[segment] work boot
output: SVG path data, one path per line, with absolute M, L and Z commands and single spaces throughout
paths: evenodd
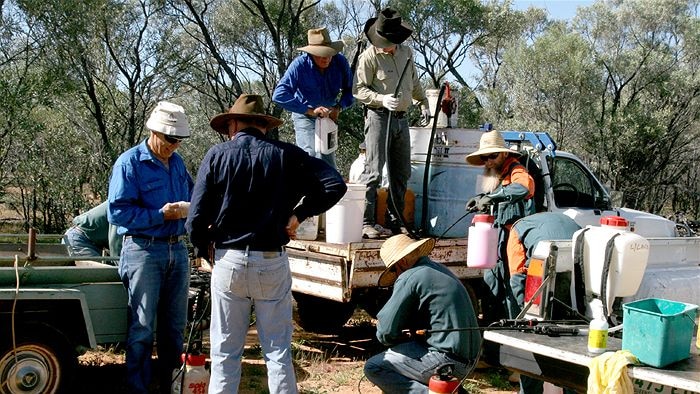
M 380 237 L 380 233 L 371 225 L 363 225 L 362 234 L 363 238 L 372 239 L 377 239 Z
M 391 230 L 382 226 L 378 224 L 375 224 L 374 227 L 379 233 L 381 237 L 389 237 L 395 234 Z

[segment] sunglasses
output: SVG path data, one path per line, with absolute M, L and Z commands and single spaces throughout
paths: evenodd
M 164 134 L 163 135 L 164 139 L 169 143 L 171 144 L 175 144 L 181 142 L 184 138 L 175 137 Z
M 489 160 L 493 160 L 497 158 L 498 157 L 500 153 L 493 153 L 489 155 L 481 155 L 478 157 L 482 160 L 481 161 L 485 162 Z

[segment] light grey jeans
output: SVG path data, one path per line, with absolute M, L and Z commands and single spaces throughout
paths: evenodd
M 382 180 L 382 170 L 386 161 L 389 177 L 389 184 L 394 201 L 388 200 L 389 214 L 386 221 L 388 227 L 398 227 L 396 212 L 393 209 L 394 204 L 399 212 L 403 212 L 405 203 L 404 198 L 411 172 L 410 157 L 410 136 L 407 117 L 401 118 L 392 117 L 389 133 L 389 151 L 387 156 L 386 142 L 387 138 L 387 128 L 389 117 L 388 113 L 368 109 L 365 119 L 365 133 L 366 155 L 365 167 L 362 177 L 363 183 L 367 184 L 363 225 L 376 225 L 376 210 L 377 192 Z
M 273 252 L 262 252 L 235 250 L 217 250 L 215 258 L 216 262 L 211 276 L 211 295 L 212 307 L 210 335 L 211 347 L 211 378 L 209 386 L 209 394 L 218 393 L 237 393 L 241 375 L 241 361 L 250 321 L 251 305 L 255 305 L 256 326 L 267 368 L 269 392 L 273 394 L 297 394 L 295 373 L 292 362 L 291 345 L 293 327 L 292 322 L 291 275 L 286 252 L 279 252 L 275 257 Z

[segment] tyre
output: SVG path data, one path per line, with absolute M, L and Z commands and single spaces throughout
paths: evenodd
M 67 339 L 54 330 L 34 327 L 15 330 L 22 335 L 16 339 L 16 345 L 13 350 L 11 342 L 0 353 L 0 394 L 28 394 L 59 393 L 69 385 L 76 361 L 76 358 L 72 356 Z
M 355 307 L 355 303 L 342 303 L 313 296 L 301 293 L 293 292 L 297 307 L 296 322 L 306 331 L 320 333 L 337 333 L 353 314 Z

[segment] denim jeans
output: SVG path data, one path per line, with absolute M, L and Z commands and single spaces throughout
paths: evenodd
M 446 354 L 428 349 L 426 345 L 422 343 L 411 341 L 397 345 L 368 359 L 364 368 L 364 372 L 369 381 L 376 385 L 385 393 L 428 393 L 428 383 L 432 375 L 436 374 L 437 370 L 447 365 L 453 365 L 453 375 L 460 379 L 470 372 L 473 365 L 468 365 L 462 362 L 451 359 Z M 476 359 L 471 362 L 476 364 Z
M 70 256 L 98 257 L 102 256 L 102 248 L 94 244 L 85 234 L 81 229 L 76 226 L 72 226 L 64 235 L 62 243 L 66 244 Z
M 316 118 L 309 117 L 305 115 L 296 113 L 291 114 L 295 130 L 296 144 L 310 155 L 310 156 L 320 158 L 326 162 L 334 168 L 336 169 L 335 152 L 328 154 L 322 154 L 315 151 L 315 130 Z
M 369 109 L 365 119 L 365 133 L 366 157 L 365 170 L 362 175 L 363 183 L 367 185 L 365 200 L 365 207 L 363 225 L 376 225 L 376 212 L 377 191 L 382 181 L 382 170 L 386 162 L 389 176 L 389 185 L 393 199 L 388 199 L 389 214 L 385 223 L 389 223 L 387 227 L 398 227 L 396 212 L 402 213 L 404 209 L 407 184 L 411 174 L 410 155 L 410 136 L 407 117 L 399 119 L 392 117 L 389 142 L 390 148 L 388 157 L 386 150 L 387 123 L 389 117 L 387 113 L 374 111 Z M 393 209 L 395 204 L 397 211 Z
M 291 344 L 293 327 L 292 321 L 291 273 L 286 252 L 280 252 L 273 256 L 269 256 L 274 252 L 262 252 L 235 250 L 216 250 L 215 263 L 211 279 L 211 297 L 212 309 L 210 334 L 211 352 L 211 377 L 209 387 L 209 394 L 220 393 L 237 393 L 241 375 L 241 362 L 250 320 L 251 304 L 255 307 L 256 326 L 267 368 L 269 393 L 273 394 L 282 393 L 297 393 L 296 380 L 292 361 Z
M 128 293 L 128 329 L 126 355 L 127 381 L 129 393 L 148 393 L 148 386 L 151 379 L 151 357 L 155 330 L 159 365 L 159 381 L 162 392 L 169 392 L 172 370 L 180 366 L 180 355 L 183 350 L 183 339 L 187 316 L 187 305 L 190 274 L 188 252 L 184 242 L 170 244 L 166 242 L 130 237 L 125 237 L 120 260 L 119 273 Z

